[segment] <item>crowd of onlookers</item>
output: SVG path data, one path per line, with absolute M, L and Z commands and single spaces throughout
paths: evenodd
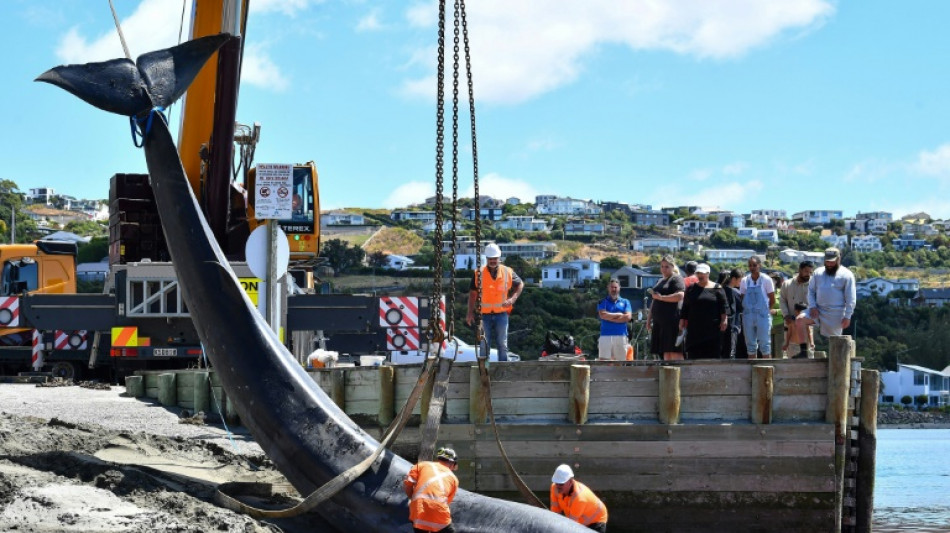
M 710 265 L 689 261 L 681 271 L 670 256 L 665 256 L 660 263 L 661 279 L 646 292 L 653 299 L 648 311 L 646 327 L 650 334 L 650 352 L 667 360 L 725 358 L 796 358 L 813 357 L 815 326 L 823 336 L 839 335 L 849 326 L 856 299 L 855 279 L 851 271 L 841 265 L 841 253 L 836 247 L 825 250 L 824 265 L 817 268 L 810 260 L 800 263 L 796 275 L 786 280 L 780 273 L 764 274 L 759 256 L 748 258 L 748 273 L 736 269 L 719 271 L 717 280 L 713 282 Z M 597 308 L 601 322 L 600 358 L 618 360 L 628 351 L 624 334 L 631 316 L 629 302 L 619 296 L 619 284 L 613 279 L 608 283 L 608 295 Z

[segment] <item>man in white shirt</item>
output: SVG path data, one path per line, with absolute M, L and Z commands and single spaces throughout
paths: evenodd
M 841 264 L 841 252 L 836 248 L 829 248 L 825 251 L 824 266 L 817 269 L 809 282 L 808 295 L 808 309 L 806 314 L 798 317 L 795 322 L 799 332 L 799 339 L 807 338 L 807 328 L 815 324 L 819 325 L 820 333 L 825 336 L 841 335 L 844 329 L 849 326 L 856 302 L 856 288 L 854 274 Z M 807 349 L 807 345 L 801 343 L 800 348 L 803 353 Z

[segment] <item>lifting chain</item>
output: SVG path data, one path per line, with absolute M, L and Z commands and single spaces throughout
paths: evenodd
M 443 103 L 444 97 L 445 13 L 445 0 L 440 0 L 439 5 L 438 32 L 437 79 L 436 134 L 436 177 L 435 200 L 435 228 L 433 234 L 434 261 L 433 268 L 433 282 L 431 296 L 431 305 L 432 313 L 430 318 L 428 336 L 430 344 L 430 350 L 439 345 L 439 352 L 445 335 L 440 327 L 441 311 L 440 305 L 442 293 L 443 261 L 442 251 L 443 241 L 443 204 L 444 128 Z

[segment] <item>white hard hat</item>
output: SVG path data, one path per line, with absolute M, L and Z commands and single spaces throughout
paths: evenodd
M 492 243 L 485 246 L 485 254 L 486 258 L 501 258 L 501 250 L 497 244 Z
M 562 484 L 573 478 L 574 474 L 570 466 L 566 464 L 562 464 L 556 469 L 551 481 L 555 484 Z

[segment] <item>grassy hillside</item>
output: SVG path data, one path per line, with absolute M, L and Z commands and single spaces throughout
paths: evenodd
M 385 227 L 378 232 L 369 241 L 362 244 L 365 251 L 369 254 L 376 252 L 381 252 L 406 256 L 417 254 L 421 248 L 424 242 L 423 238 L 416 234 L 405 229 L 396 227 Z

